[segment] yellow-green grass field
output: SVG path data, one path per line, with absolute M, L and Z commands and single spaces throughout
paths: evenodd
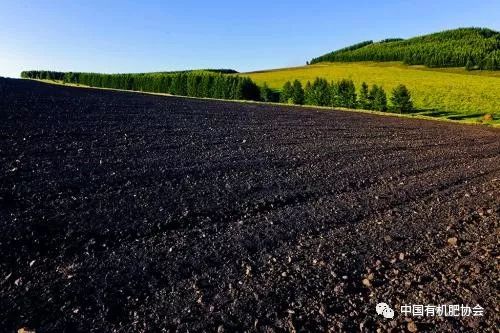
M 370 85 L 375 84 L 383 86 L 389 96 L 392 89 L 399 84 L 405 84 L 411 92 L 415 108 L 419 110 L 419 114 L 457 120 L 464 120 L 472 122 L 481 122 L 484 114 L 492 114 L 494 119 L 492 123 L 500 123 L 500 71 L 467 71 L 461 68 L 439 69 L 434 69 L 421 66 L 408 66 L 398 62 L 353 62 L 349 63 L 323 63 L 307 66 L 243 73 L 260 85 L 265 82 L 272 88 L 280 89 L 286 81 L 300 80 L 303 84 L 317 77 L 321 77 L 334 81 L 345 78 L 353 80 L 358 90 L 363 80 Z

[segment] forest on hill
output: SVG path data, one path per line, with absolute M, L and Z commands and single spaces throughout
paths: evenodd
M 465 67 L 470 70 L 475 69 L 500 70 L 500 32 L 485 28 L 459 28 L 416 37 L 404 40 L 398 38 L 386 39 L 379 42 L 366 41 L 311 59 L 310 64 L 322 62 L 347 62 L 370 61 L 401 61 L 409 65 L 425 65 L 429 67 Z

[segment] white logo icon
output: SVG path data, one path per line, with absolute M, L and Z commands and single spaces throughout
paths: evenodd
M 388 304 L 384 303 L 378 303 L 376 306 L 376 310 L 377 314 L 382 315 L 384 318 L 391 319 L 394 317 L 394 311 L 390 308 Z

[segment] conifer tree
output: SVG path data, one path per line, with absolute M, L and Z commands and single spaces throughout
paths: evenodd
M 308 96 L 308 104 L 320 106 L 331 106 L 331 87 L 325 79 L 317 77 L 310 86 L 310 90 Z
M 336 93 L 335 98 L 335 106 L 340 106 L 344 107 L 353 108 L 356 106 L 356 96 L 355 87 L 352 80 L 341 79 L 335 86 L 336 87 L 335 92 Z
M 401 113 L 405 113 L 413 111 L 413 106 L 410 93 L 405 85 L 399 84 L 392 92 L 391 101 L 393 109 L 397 112 Z
M 292 85 L 290 81 L 287 81 L 283 86 L 280 97 L 280 102 L 283 103 L 293 103 L 292 99 L 293 93 L 293 89 Z
M 387 98 L 385 90 L 381 87 L 379 87 L 379 88 L 376 95 L 375 94 L 374 103 L 374 109 L 380 111 L 387 111 Z
M 307 82 L 304 89 L 304 104 L 309 105 L 313 105 L 312 102 L 313 98 L 312 95 L 312 86 L 309 80 Z
M 268 86 L 266 82 L 264 82 L 264 83 L 260 88 L 260 99 L 265 102 L 271 102 L 272 100 L 272 91 Z
M 243 99 L 248 100 L 253 100 L 258 101 L 260 97 L 260 92 L 259 88 L 250 78 L 246 77 L 242 77 L 241 80 L 242 84 L 241 85 L 241 94 Z
M 360 108 L 367 110 L 371 109 L 372 108 L 371 103 L 369 96 L 369 94 L 368 85 L 365 83 L 367 82 L 362 82 L 361 88 L 360 89 L 359 100 L 359 104 Z
M 294 104 L 302 105 L 304 102 L 304 90 L 300 81 L 296 79 L 293 83 L 292 86 L 292 97 L 291 97 Z
M 376 85 L 373 85 L 370 91 L 369 98 L 370 96 L 370 103 L 372 107 L 371 109 L 379 111 L 387 111 L 387 99 L 386 94 L 383 88 Z

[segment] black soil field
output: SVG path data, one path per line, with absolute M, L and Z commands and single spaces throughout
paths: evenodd
M 500 130 L 483 127 L 307 108 L 213 101 L 57 86 L 32 81 L 2 80 L 0 86 L 0 331 L 12 332 L 24 327 L 41 332 L 233 332 L 368 331 L 495 332 L 499 323 L 498 252 L 500 209 Z M 400 314 L 400 307 L 406 304 L 483 306 L 484 317 L 413 317 Z M 394 320 L 376 315 L 375 303 L 386 302 L 395 310 Z

